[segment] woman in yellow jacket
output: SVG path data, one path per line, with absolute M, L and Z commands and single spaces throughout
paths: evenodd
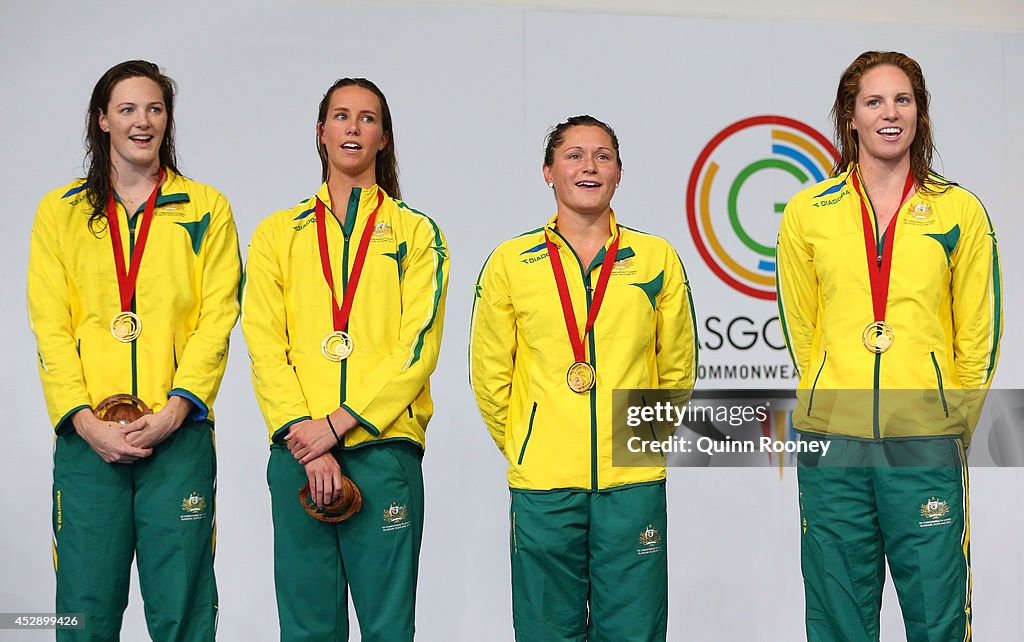
M 471 333 L 470 366 L 474 394 L 492 438 L 509 463 L 513 611 L 517 641 L 555 642 L 565 640 L 665 640 L 667 616 L 665 461 L 632 467 L 613 465 L 613 449 L 625 448 L 613 440 L 612 399 L 613 389 L 672 389 L 687 397 L 696 372 L 697 344 L 689 286 L 679 256 L 665 240 L 619 225 L 610 206 L 621 176 L 618 141 L 610 126 L 590 116 L 575 116 L 555 127 L 547 137 L 543 173 L 554 193 L 557 211 L 546 225 L 501 244 L 487 260 L 477 281 Z
M 996 365 L 1002 324 L 999 266 L 995 234 L 985 209 L 972 193 L 931 171 L 933 149 L 928 95 L 920 65 L 898 52 L 865 52 L 848 67 L 841 77 L 832 113 L 841 155 L 833 177 L 795 195 L 785 209 L 778 244 L 778 298 L 787 343 L 801 376 L 794 422 L 805 438 L 832 440 L 828 455 L 800 455 L 799 479 L 802 517 L 802 565 L 805 584 L 808 640 L 878 641 L 880 607 L 886 559 L 901 601 L 908 640 L 970 640 L 972 619 L 966 450 Z
M 269 431 L 271 446 L 268 477 L 272 498 L 275 544 L 275 579 L 282 640 L 345 640 L 348 636 L 348 590 L 352 594 L 362 640 L 394 642 L 413 639 L 418 560 L 423 521 L 422 459 L 426 426 L 433 412 L 428 381 L 438 359 L 448 273 L 448 257 L 444 237 L 431 218 L 400 201 L 392 117 L 383 93 L 370 80 L 347 78 L 337 81 L 321 100 L 315 132 L 324 181 L 316 194 L 265 219 L 256 229 L 248 250 L 242 324 L 251 360 L 254 389 Z M 362 508 L 344 521 L 326 524 L 305 513 L 296 491 L 308 482 L 313 502 L 322 508 L 340 497 L 343 471 L 362 492 Z
M 58 639 L 117 640 L 128 596 L 131 561 L 136 555 L 149 633 L 154 640 L 214 640 L 218 598 L 213 572 L 215 463 L 212 407 L 225 370 L 229 335 L 238 315 L 239 254 L 235 226 L 227 199 L 214 189 L 186 178 L 177 171 L 174 138 L 174 83 L 153 63 L 137 60 L 116 64 L 96 83 L 90 103 L 86 131 L 88 175 L 47 195 L 40 203 L 32 231 L 28 276 L 29 309 L 45 398 L 56 437 L 54 452 L 54 554 L 58 612 L 85 614 L 84 628 L 58 631 Z

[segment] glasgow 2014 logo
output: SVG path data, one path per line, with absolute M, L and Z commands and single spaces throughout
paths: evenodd
M 715 274 L 734 289 L 751 297 L 769 300 L 775 300 L 775 240 L 785 202 L 796 192 L 829 176 L 838 153 L 829 140 L 810 126 L 791 118 L 775 115 L 764 115 L 744 119 L 730 125 L 713 137 L 698 156 L 689 179 L 686 198 L 686 212 L 690 232 L 701 256 Z M 771 155 L 763 157 L 767 148 Z

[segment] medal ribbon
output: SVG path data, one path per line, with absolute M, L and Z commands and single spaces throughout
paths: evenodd
M 160 168 L 156 184 L 146 202 L 144 209 L 137 239 L 134 249 L 131 253 L 129 266 L 126 270 L 123 248 L 119 228 L 119 219 L 113 189 L 110 193 L 107 206 L 107 217 L 114 259 L 122 312 L 130 312 L 142 258 L 148 238 L 159 188 L 164 178 L 164 169 Z
M 344 298 L 342 306 L 338 306 L 328 248 L 325 215 L 325 205 L 318 197 L 315 206 L 315 212 L 319 252 L 324 278 L 331 292 L 333 325 L 335 331 L 345 331 L 346 329 L 356 291 L 374 227 L 376 215 L 384 199 L 383 192 L 378 188 L 377 203 L 370 216 L 363 231 L 353 263 L 351 275 L 346 288 L 342 293 Z
M 580 335 L 562 263 L 559 254 L 558 249 L 552 241 L 545 229 L 545 240 L 563 312 L 569 339 L 573 351 L 575 362 L 585 362 L 585 351 L 583 341 L 594 325 L 605 294 L 619 244 L 620 238 L 617 234 L 611 245 L 606 251 L 601 267 L 601 271 L 588 314 L 585 328 L 582 335 Z
M 901 199 L 889 224 L 892 233 L 884 233 L 882 254 L 878 254 L 877 243 L 872 233 L 873 229 L 866 202 L 866 198 L 862 193 L 856 167 L 852 174 L 853 186 L 859 197 L 867 258 L 869 279 L 871 287 L 874 318 L 875 322 L 884 321 L 886 309 L 892 263 L 892 256 L 896 230 L 895 225 L 902 206 L 913 186 L 914 182 L 912 171 L 908 171 Z

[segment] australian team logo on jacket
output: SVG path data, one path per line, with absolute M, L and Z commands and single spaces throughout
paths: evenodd
M 371 243 L 378 242 L 393 242 L 395 239 L 392 227 L 388 222 L 376 222 L 373 233 L 371 237 Z

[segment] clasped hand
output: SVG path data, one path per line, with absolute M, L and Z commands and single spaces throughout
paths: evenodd
M 342 407 L 330 414 L 334 428 L 333 432 L 326 418 L 308 419 L 294 424 L 285 438 L 286 443 L 291 453 L 299 463 L 306 465 L 321 456 L 339 443 L 339 439 L 347 432 L 357 425 L 357 421 Z

